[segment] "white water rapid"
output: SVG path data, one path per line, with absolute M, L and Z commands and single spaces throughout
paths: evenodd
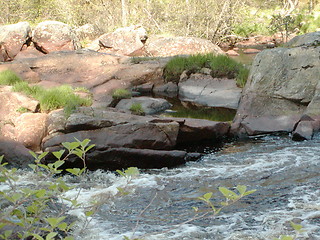
M 97 171 L 89 174 L 89 180 L 82 187 L 79 201 L 89 204 L 93 199 L 104 202 L 92 219 L 90 225 L 78 239 L 89 240 L 120 240 L 125 236 L 139 238 L 144 235 L 147 240 L 169 239 L 182 240 L 260 240 L 278 238 L 282 235 L 295 235 L 289 221 L 301 224 L 304 231 L 297 239 L 320 239 L 320 136 L 311 141 L 294 142 L 288 137 L 265 137 L 253 139 L 249 141 L 227 144 L 218 152 L 207 153 L 200 161 L 188 163 L 184 166 L 172 169 L 149 170 L 141 171 L 140 175 L 132 179 L 128 184 L 125 178 L 117 176 L 110 172 Z M 193 206 L 203 210 L 206 206 L 196 198 L 207 192 L 213 192 L 215 196 L 213 202 L 218 203 L 222 196 L 217 190 L 219 186 L 232 188 L 239 184 L 247 186 L 249 190 L 258 189 L 255 193 L 244 198 L 236 204 L 226 208 L 216 217 L 196 220 L 185 224 L 181 224 L 194 216 Z M 117 195 L 117 187 L 125 188 L 130 193 L 126 195 Z M 78 190 L 74 189 L 66 194 L 70 196 L 77 194 Z M 81 217 L 84 213 L 80 210 L 71 213 Z

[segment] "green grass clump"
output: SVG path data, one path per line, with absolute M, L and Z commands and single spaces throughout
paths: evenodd
M 129 90 L 120 88 L 118 89 L 116 89 L 113 93 L 112 95 L 113 99 L 122 99 L 131 98 L 132 95 L 131 94 Z
M 130 111 L 134 114 L 139 115 L 143 115 L 145 113 L 141 104 L 139 103 L 133 103 L 130 107 Z
M 181 74 L 186 70 L 189 74 L 199 72 L 203 68 L 210 68 L 212 71 L 211 76 L 219 78 L 223 77 L 232 78 L 236 78 L 238 87 L 244 87 L 249 71 L 244 65 L 227 56 L 223 55 L 219 55 L 207 54 L 203 55 L 199 54 L 186 57 L 176 57 L 170 60 L 167 64 L 164 69 L 164 77 L 166 81 L 178 82 Z
M 0 72 L 0 85 L 7 85 L 11 86 L 15 84 L 16 83 L 24 81 L 16 74 L 16 73 L 11 70 L 5 70 Z
M 89 106 L 93 103 L 91 98 L 82 98 L 74 93 L 75 90 L 70 86 L 64 85 L 58 87 L 52 88 L 47 90 L 40 86 L 31 86 L 26 82 L 19 82 L 14 84 L 12 90 L 16 92 L 22 92 L 29 96 L 34 98 L 39 101 L 41 110 L 42 111 L 46 112 L 61 108 L 64 108 L 66 115 L 70 115 L 78 106 Z
M 177 57 L 172 58 L 166 65 L 164 69 L 164 77 L 167 82 L 178 82 L 180 77 L 183 71 L 187 70 L 189 73 L 193 73 L 198 71 L 202 68 L 204 67 L 208 67 L 208 64 L 210 60 L 215 55 L 211 54 L 201 55 L 202 54 L 198 54 L 196 55 L 192 55 L 188 57 L 179 56 Z
M 39 100 L 41 109 L 43 111 L 50 111 L 55 109 L 64 108 L 65 113 L 68 115 L 79 106 L 88 106 L 92 104 L 92 100 L 88 98 L 82 98 L 74 93 L 74 91 L 72 87 L 67 85 L 64 85 L 57 87 L 47 90 L 43 89 L 43 91 L 40 91 L 36 93 L 35 97 Z

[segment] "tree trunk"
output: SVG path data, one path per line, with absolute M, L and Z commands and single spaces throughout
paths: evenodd
M 122 14 L 122 26 L 125 27 L 126 27 L 128 23 L 127 20 L 127 0 L 121 0 Z

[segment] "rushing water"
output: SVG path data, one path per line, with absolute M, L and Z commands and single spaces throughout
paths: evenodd
M 116 192 L 116 186 L 125 186 L 125 181 L 111 173 L 95 172 L 91 177 L 95 185 L 83 190 L 84 197 L 82 201 L 87 201 L 94 196 L 106 201 L 92 220 L 91 225 L 83 239 L 122 239 L 123 235 L 131 236 L 135 231 L 135 237 L 147 234 L 146 239 L 241 239 L 272 239 L 281 235 L 293 233 L 289 223 L 291 221 L 302 224 L 305 231 L 299 239 L 320 239 L 320 161 L 319 152 L 320 136 L 314 140 L 305 142 L 294 142 L 286 137 L 264 137 L 250 141 L 226 144 L 220 151 L 206 154 L 200 161 L 187 163 L 187 165 L 172 169 L 150 170 L 143 172 L 129 183 L 128 188 L 131 193 L 125 196 L 112 197 Z M 246 185 L 250 189 L 258 189 L 255 193 L 246 197 L 236 204 L 225 209 L 217 217 L 197 220 L 187 224 L 179 224 L 193 217 L 192 206 L 201 208 L 205 206 L 195 198 L 207 192 L 213 192 L 218 197 L 217 187 L 221 186 L 232 187 L 239 184 Z
M 89 178 L 81 192 L 79 200 L 84 203 L 88 203 L 93 200 L 98 200 L 104 203 L 93 217 L 90 226 L 79 239 L 112 240 L 123 239 L 123 235 L 139 237 L 146 234 L 145 239 L 172 239 L 181 240 L 208 239 L 245 240 L 272 239 L 283 234 L 293 234 L 289 221 L 302 224 L 305 231 L 298 239 L 320 239 L 320 136 L 311 141 L 294 142 L 287 137 L 262 137 L 243 142 L 229 143 L 222 147 L 221 151 L 208 153 L 198 162 L 190 162 L 184 166 L 172 169 L 146 170 L 128 183 L 125 178 L 117 176 L 113 173 L 100 171 L 90 173 Z M 255 193 L 244 198 L 240 202 L 226 208 L 217 217 L 196 220 L 187 224 L 180 224 L 194 216 L 192 207 L 205 208 L 204 204 L 195 198 L 207 192 L 213 192 L 215 196 L 214 202 L 221 200 L 217 187 L 222 186 L 231 188 L 239 184 L 246 185 L 250 189 L 258 189 Z M 117 195 L 117 187 L 125 188 L 131 194 L 125 195 Z M 79 190 L 69 191 L 68 195 L 77 194 Z M 82 211 L 72 213 L 81 217 Z

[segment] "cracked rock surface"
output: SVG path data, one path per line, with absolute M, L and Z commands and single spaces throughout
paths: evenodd
M 244 90 L 234 122 L 231 130 L 242 134 L 255 135 L 263 133 L 286 132 L 290 132 L 294 131 L 300 121 L 308 115 L 309 121 L 319 121 L 320 117 L 320 52 L 320 45 L 310 44 L 309 39 L 307 45 L 303 45 L 302 40 L 307 38 L 303 37 L 300 39 L 292 39 L 293 45 L 289 48 L 277 48 L 263 51 L 257 55 L 253 62 L 248 81 Z M 320 39 L 320 34 L 315 33 L 312 39 L 318 36 L 318 39 L 313 40 L 316 44 Z M 283 127 L 279 128 L 279 120 Z M 295 47 L 297 42 L 299 42 L 298 47 Z M 316 126 L 319 124 L 312 124 Z

